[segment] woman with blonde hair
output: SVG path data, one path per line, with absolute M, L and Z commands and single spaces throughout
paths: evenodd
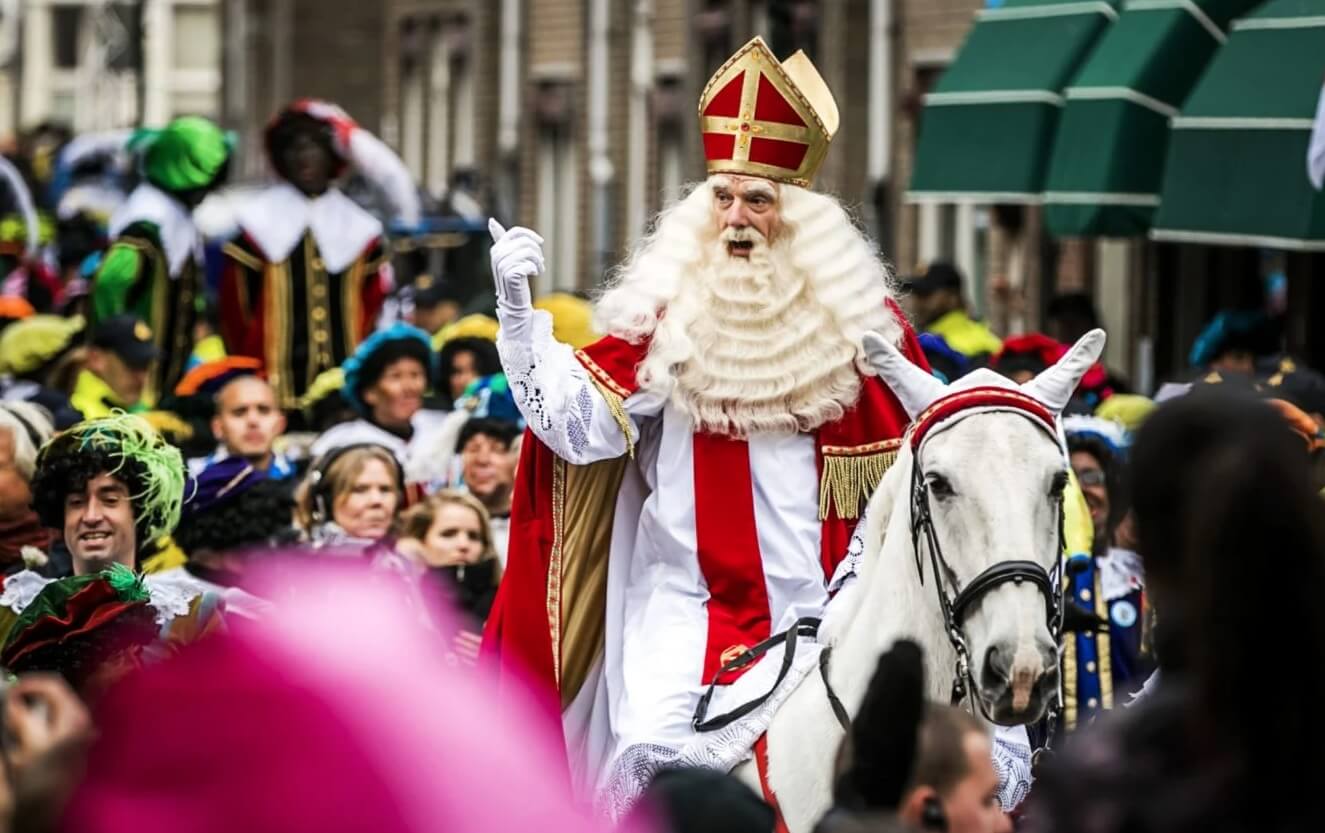
M 399 465 L 391 451 L 376 444 L 353 444 L 331 450 L 318 459 L 296 491 L 295 522 L 307 540 L 318 546 L 349 546 L 374 544 L 386 538 L 404 501 L 403 479 Z
M 501 568 L 494 545 L 487 510 L 475 496 L 458 490 L 443 490 L 407 510 L 400 518 L 398 549 L 413 556 L 426 566 L 429 577 L 435 580 L 452 600 L 480 629 L 490 611 L 501 576 Z

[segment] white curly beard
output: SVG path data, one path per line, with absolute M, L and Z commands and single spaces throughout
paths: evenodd
M 755 231 L 714 233 L 709 189 L 702 185 L 661 217 L 655 233 L 643 242 L 599 303 L 599 320 L 606 331 L 632 341 L 652 339 L 637 376 L 644 389 L 668 392 L 673 403 L 692 418 L 697 430 L 733 436 L 807 432 L 841 417 L 859 395 L 862 373 L 871 373 L 860 348 L 860 336 L 871 329 L 896 342 L 902 329 L 885 304 L 891 293 L 887 271 L 834 199 L 789 186 L 781 186 L 782 227 L 771 247 Z M 754 243 L 748 259 L 729 256 L 727 240 L 742 237 Z

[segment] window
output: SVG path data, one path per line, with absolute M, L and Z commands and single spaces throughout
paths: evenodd
M 217 7 L 178 5 L 174 7 L 173 55 L 172 66 L 177 70 L 214 70 L 220 66 L 221 58 L 220 48 L 221 24 Z
M 82 6 L 68 6 L 60 5 L 52 8 L 53 53 L 54 65 L 57 69 L 74 69 L 79 65 L 81 27 L 84 10 Z
M 419 178 L 424 168 L 424 152 L 425 81 L 422 67 L 415 61 L 407 59 L 402 69 L 401 84 L 400 148 L 403 160 L 412 173 Z
M 568 125 L 546 125 L 539 131 L 538 150 L 538 188 L 537 207 L 538 227 L 545 237 L 547 271 L 540 278 L 535 295 L 557 290 L 574 290 L 578 288 L 578 175 L 577 156 Z

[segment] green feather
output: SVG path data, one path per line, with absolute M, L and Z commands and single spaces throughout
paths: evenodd
M 150 601 L 149 590 L 142 579 L 130 569 L 121 564 L 115 563 L 101 573 L 102 577 L 108 582 L 122 601 L 127 602 Z

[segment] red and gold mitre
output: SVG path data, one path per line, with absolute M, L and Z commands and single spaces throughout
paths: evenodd
M 802 50 L 780 63 L 762 39 L 757 36 L 742 47 L 712 76 L 701 95 L 699 114 L 708 174 L 727 173 L 760 177 L 804 187 L 808 186 L 821 164 L 839 124 L 839 112 L 828 86 Z

